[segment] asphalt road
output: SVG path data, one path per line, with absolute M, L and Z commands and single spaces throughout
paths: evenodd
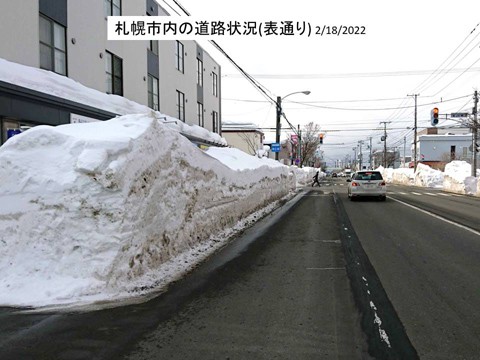
M 342 180 L 337 180 L 333 186 L 345 207 L 352 225 L 391 302 L 403 325 L 409 338 L 421 359 L 478 359 L 480 354 L 480 234 L 474 230 L 480 230 L 480 199 L 467 196 L 450 194 L 438 190 L 415 188 L 403 186 L 388 186 L 388 198 L 385 203 L 369 200 L 354 202 L 348 201 Z
M 16 309 L 0 309 L 0 359 L 236 359 L 478 359 L 480 352 L 480 254 L 479 211 L 480 199 L 444 193 L 436 190 L 389 186 L 387 202 L 366 199 L 352 202 L 347 199 L 345 179 L 329 179 L 321 188 L 309 188 L 296 199 L 255 225 L 184 279 L 172 285 L 169 291 L 145 303 L 87 312 L 25 313 Z
M 7 359 L 273 359 L 368 359 L 366 338 L 360 327 L 360 317 L 353 298 L 346 270 L 333 194 L 325 194 L 318 188 L 309 193 L 304 193 L 298 202 L 263 220 L 185 279 L 172 286 L 168 292 L 147 303 L 94 312 L 80 313 L 24 314 L 5 310 L 0 313 L 0 359 Z

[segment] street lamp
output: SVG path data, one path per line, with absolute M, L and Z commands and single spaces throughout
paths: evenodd
M 281 127 L 280 123 L 282 112 L 283 114 L 282 107 L 282 100 L 291 95 L 301 93 L 308 95 L 312 92 L 309 91 L 297 91 L 299 92 L 294 92 L 287 95 L 283 97 L 277 96 L 276 106 L 277 110 L 276 115 L 276 143 L 280 144 L 280 127 Z M 275 152 L 275 160 L 279 161 L 279 152 Z

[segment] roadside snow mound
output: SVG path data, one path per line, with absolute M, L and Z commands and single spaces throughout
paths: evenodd
M 313 182 L 313 178 L 316 173 L 320 169 L 309 167 L 298 168 L 298 167 L 294 165 L 295 166 L 290 166 L 291 171 L 295 174 L 296 182 L 297 187 L 306 186 L 310 186 Z M 325 177 L 326 175 L 324 172 L 320 171 L 319 176 L 319 178 Z
M 478 179 L 471 176 L 471 165 L 464 161 L 452 161 L 445 166 L 445 173 L 443 186 L 446 191 L 454 192 L 461 194 L 477 194 L 477 183 Z
M 438 170 L 433 169 L 427 165 L 419 163 L 417 165 L 417 170 L 415 174 L 415 180 L 414 184 L 417 186 L 433 188 L 442 188 L 444 181 L 444 173 Z
M 413 183 L 414 179 L 414 173 L 413 169 L 405 168 L 397 168 L 399 169 L 394 169 L 392 172 L 392 182 L 397 184 L 410 185 Z
M 286 195 L 296 183 L 286 166 L 272 166 L 271 162 L 259 162 L 253 169 L 245 167 L 238 171 L 233 170 L 212 157 L 213 149 L 206 154 L 176 132 L 147 115 L 130 115 L 103 122 L 56 126 L 38 126 L 10 139 L 0 149 L 0 274 L 0 304 L 17 306 L 24 305 L 36 306 L 110 299 L 138 295 L 137 290 L 153 287 L 162 281 L 156 271 L 162 264 L 207 240 L 213 234 L 220 232 L 254 211 Z

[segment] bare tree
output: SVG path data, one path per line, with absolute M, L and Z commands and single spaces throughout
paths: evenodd
M 259 143 L 257 142 L 257 138 L 255 134 L 254 133 L 250 133 L 240 132 L 239 135 L 242 140 L 247 144 L 248 148 L 249 151 L 251 155 L 256 155 L 259 148 Z
M 314 163 L 316 159 L 316 155 L 317 149 L 320 143 L 319 134 L 320 130 L 320 126 L 311 122 L 302 128 L 301 139 L 301 149 L 300 168 L 305 164 Z

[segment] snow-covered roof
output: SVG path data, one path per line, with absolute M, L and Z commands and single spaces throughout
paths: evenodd
M 222 121 L 222 131 L 255 131 L 262 132 L 258 127 L 256 124 L 249 122 L 241 123 L 243 122 L 234 122 Z

